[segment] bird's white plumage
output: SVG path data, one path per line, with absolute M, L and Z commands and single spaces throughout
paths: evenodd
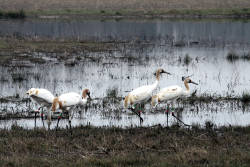
M 42 107 L 49 107 L 53 102 L 54 96 L 51 92 L 46 89 L 38 88 L 32 88 L 28 90 L 27 93 L 32 101 L 38 104 Z
M 160 91 L 157 95 L 160 100 L 160 101 L 169 100 L 173 100 L 184 96 L 185 95 L 183 90 L 184 89 L 177 85 L 173 85 L 175 86 L 170 86 L 165 88 Z
M 77 105 L 83 105 L 87 103 L 87 99 L 86 98 L 82 98 L 81 95 L 78 94 L 74 92 L 71 92 L 63 94 L 58 97 L 59 101 L 62 103 L 62 107 L 69 107 Z
M 177 85 L 166 87 L 160 90 L 160 92 L 156 95 L 152 97 L 151 105 L 156 106 L 159 102 L 166 101 L 173 101 L 179 98 L 185 97 L 191 94 L 188 84 L 188 83 L 192 83 L 197 85 L 199 85 L 191 80 L 192 79 L 187 78 L 184 80 L 184 84 L 186 88 L 186 90 L 185 90 L 181 87 Z
M 153 91 L 154 91 L 158 84 L 158 81 L 155 81 L 155 83 L 151 85 L 142 86 L 138 88 L 135 89 L 129 93 L 130 99 L 133 100 L 133 104 L 135 104 L 143 102 L 148 101 L 152 95 Z
M 82 96 L 77 93 L 73 92 L 66 93 L 61 95 L 58 97 L 54 98 L 52 106 L 52 110 L 49 111 L 48 116 L 48 124 L 50 127 L 51 121 L 51 112 L 55 112 L 57 109 L 61 109 L 62 111 L 63 112 L 68 111 L 69 119 L 69 123 L 71 128 L 71 121 L 73 117 L 75 107 L 79 105 L 85 105 L 87 102 L 87 95 L 88 95 L 90 99 L 90 94 L 88 89 L 85 89 L 83 92 Z M 59 119 L 58 117 L 58 121 L 59 123 Z

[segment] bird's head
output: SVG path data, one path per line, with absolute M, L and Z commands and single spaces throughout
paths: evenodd
M 88 96 L 89 99 L 91 99 L 90 93 L 89 89 L 84 89 L 82 94 L 82 98 L 86 98 Z
M 166 73 L 165 74 L 171 75 L 171 73 L 165 71 L 165 70 L 161 68 L 157 70 L 154 74 L 156 76 L 157 80 L 159 80 L 160 74 Z
M 183 75 L 182 80 L 183 81 L 187 83 L 191 83 L 197 85 L 199 84 L 195 82 L 190 79 L 190 77 L 193 75 L 185 77 Z
M 34 94 L 35 94 L 36 89 L 34 88 L 29 89 L 26 93 L 26 94 L 30 96 Z
M 165 71 L 165 70 L 161 68 L 157 70 L 154 74 L 156 77 L 158 73 L 158 75 L 164 73 L 170 75 L 172 74 L 170 73 Z

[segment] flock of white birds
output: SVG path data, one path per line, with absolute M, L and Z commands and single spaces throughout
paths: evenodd
M 151 99 L 151 106 L 156 107 L 160 102 L 167 101 L 173 101 L 184 96 L 190 95 L 190 89 L 188 84 L 191 83 L 198 85 L 198 84 L 194 82 L 188 77 L 183 77 L 182 79 L 186 88 L 186 90 L 177 85 L 166 87 L 160 90 L 157 94 L 152 96 L 153 92 L 158 86 L 161 74 L 167 74 L 172 75 L 169 73 L 162 69 L 158 69 L 155 74 L 157 80 L 151 85 L 147 85 L 137 88 L 132 91 L 125 97 L 124 104 L 124 109 L 128 108 L 137 115 L 140 119 L 140 123 L 144 122 L 141 116 L 141 106 Z M 47 117 L 48 127 L 50 130 L 51 120 L 51 113 L 60 110 L 62 114 L 64 112 L 68 112 L 69 117 L 68 117 L 70 129 L 71 127 L 71 121 L 73 116 L 73 112 L 75 108 L 79 105 L 86 105 L 88 97 L 91 100 L 89 89 L 84 89 L 81 95 L 77 93 L 73 92 L 66 93 L 56 97 L 49 91 L 47 89 L 37 88 L 31 88 L 26 92 L 29 96 L 32 101 L 40 106 L 37 112 L 40 112 L 40 108 L 47 108 Z M 59 115 L 57 123 L 57 128 L 61 117 Z M 140 105 L 139 110 L 137 105 Z M 171 114 L 175 117 L 173 113 Z

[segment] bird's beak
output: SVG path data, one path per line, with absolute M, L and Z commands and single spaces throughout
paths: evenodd
M 197 85 L 199 84 L 193 81 L 190 82 L 196 85 Z
M 88 96 L 91 101 L 92 99 L 90 95 L 90 93 L 87 93 Z
M 29 91 L 27 91 L 26 94 L 29 95 Z
M 171 73 L 164 71 L 161 72 L 169 75 L 171 75 Z

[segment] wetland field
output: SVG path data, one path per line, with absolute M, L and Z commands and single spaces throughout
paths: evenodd
M 246 19 L 112 19 L 105 20 L 91 19 L 38 19 L 29 18 L 21 20 L 0 19 L 0 155 L 0 165 L 5 166 L 57 166 L 126 166 L 247 166 L 250 162 L 249 132 L 250 118 L 250 21 Z M 156 93 L 162 88 L 172 85 L 177 85 L 184 87 L 182 76 L 192 75 L 191 79 L 200 85 L 190 85 L 192 96 L 176 101 L 171 107 L 171 111 L 175 113 L 179 119 L 192 126 L 186 127 L 176 121 L 173 117 L 169 117 L 168 124 L 166 111 L 167 103 L 162 103 L 153 109 L 148 102 L 142 114 L 144 121 L 141 125 L 137 116 L 123 107 L 124 97 L 136 87 L 153 83 L 155 79 L 154 72 L 161 67 L 173 75 L 162 75 Z M 40 119 L 34 119 L 34 112 L 38 107 L 26 96 L 26 91 L 32 87 L 45 88 L 51 91 L 55 96 L 72 91 L 80 93 L 85 87 L 90 90 L 92 99 L 83 107 L 78 107 L 74 114 L 72 122 L 72 134 L 69 133 L 67 119 L 62 119 L 59 130 L 55 132 L 56 120 L 52 121 L 52 129 L 47 131 L 47 122 Z

